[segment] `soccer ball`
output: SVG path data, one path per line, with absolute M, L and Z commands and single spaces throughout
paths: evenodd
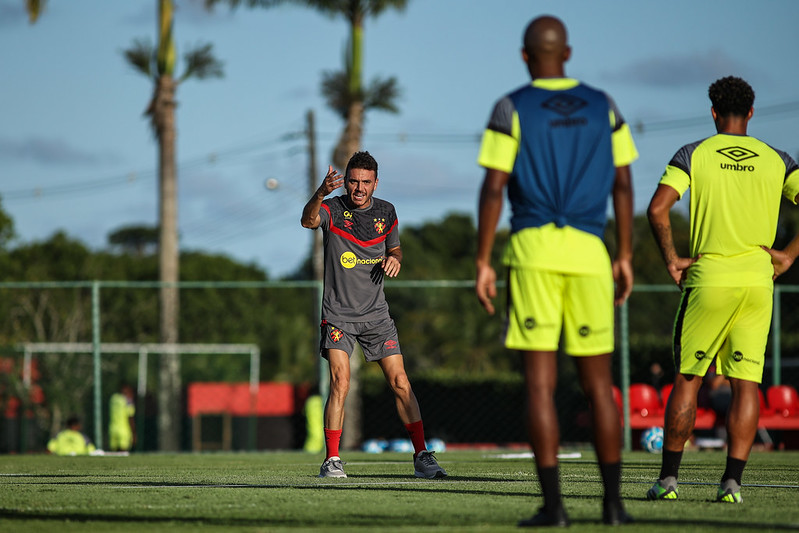
M 432 438 L 427 440 L 426 444 L 429 451 L 438 452 L 443 452 L 446 450 L 446 446 L 443 440 L 436 438 Z
M 414 450 L 412 443 L 409 439 L 392 439 L 389 443 L 388 449 L 393 452 L 413 452 Z
M 643 449 L 651 453 L 662 453 L 664 434 L 663 428 L 659 427 L 650 427 L 643 431 L 641 438 L 641 445 Z

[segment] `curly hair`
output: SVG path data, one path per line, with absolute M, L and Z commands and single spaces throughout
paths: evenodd
M 722 117 L 726 117 L 732 115 L 745 117 L 753 106 L 755 94 L 751 86 L 741 78 L 732 76 L 727 76 L 716 81 L 709 87 L 708 94 L 717 115 Z
M 345 176 L 349 176 L 350 169 L 361 169 L 374 171 L 375 175 L 375 179 L 377 179 L 378 169 L 378 163 L 368 151 L 361 151 L 353 154 L 348 163 L 345 172 Z

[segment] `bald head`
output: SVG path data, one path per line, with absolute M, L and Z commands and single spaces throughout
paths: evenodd
M 523 45 L 523 56 L 534 77 L 549 76 L 563 76 L 563 63 L 568 60 L 571 51 L 568 42 L 568 37 L 566 28 L 562 21 L 552 16 L 541 16 L 530 22 L 524 34 Z M 541 68 L 545 72 L 540 72 Z

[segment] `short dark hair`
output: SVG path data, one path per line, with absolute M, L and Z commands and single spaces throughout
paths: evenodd
M 66 423 L 66 427 L 70 428 L 80 424 L 80 420 L 78 416 L 74 415 L 72 415 L 67 419 Z
M 360 151 L 353 154 L 348 163 L 345 172 L 345 177 L 349 177 L 350 169 L 361 169 L 374 171 L 375 175 L 375 179 L 377 179 L 378 169 L 378 163 L 368 151 Z
M 718 116 L 725 117 L 732 115 L 745 117 L 753 106 L 755 94 L 751 86 L 744 80 L 738 77 L 731 76 L 727 76 L 716 81 L 710 85 L 708 92 L 713 108 Z

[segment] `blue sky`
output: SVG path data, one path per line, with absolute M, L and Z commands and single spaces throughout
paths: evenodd
M 650 1 L 410 0 L 408 9 L 366 21 L 364 78 L 396 76 L 402 88 L 401 114 L 370 113 L 363 145 L 381 164 L 377 195 L 395 203 L 402 225 L 438 220 L 450 212 L 476 213 L 477 193 L 483 174 L 475 162 L 479 137 L 495 99 L 529 80 L 519 53 L 522 31 L 530 19 L 547 12 L 564 19 L 574 52 L 566 73 L 610 92 L 634 130 L 640 158 L 633 166 L 637 213 L 644 210 L 668 159 L 683 144 L 714 134 L 709 116 L 708 83 L 729 73 L 747 78 L 757 93 L 750 133 L 796 157 L 799 153 L 799 68 L 798 2 L 794 0 L 692 0 Z M 341 69 L 347 24 L 290 4 L 269 10 L 203 11 L 201 0 L 177 0 L 175 31 L 179 55 L 190 43 L 211 42 L 226 71 L 223 80 L 188 81 L 178 88 L 179 225 L 182 249 L 220 253 L 261 266 L 274 278 L 294 271 L 309 251 L 311 232 L 300 227 L 299 216 L 309 194 L 307 146 L 301 136 L 309 109 L 316 115 L 318 182 L 322 178 L 342 122 L 324 106 L 319 89 L 322 71 Z M 126 65 L 121 52 L 137 38 L 155 39 L 156 1 L 52 0 L 37 25 L 28 24 L 21 0 L 0 0 L 0 194 L 3 208 L 12 215 L 20 242 L 41 241 L 60 229 L 94 249 L 105 247 L 108 233 L 124 225 L 157 223 L 156 147 L 143 112 L 151 96 L 152 83 Z M 279 186 L 271 191 L 263 185 L 268 178 L 277 178 Z

